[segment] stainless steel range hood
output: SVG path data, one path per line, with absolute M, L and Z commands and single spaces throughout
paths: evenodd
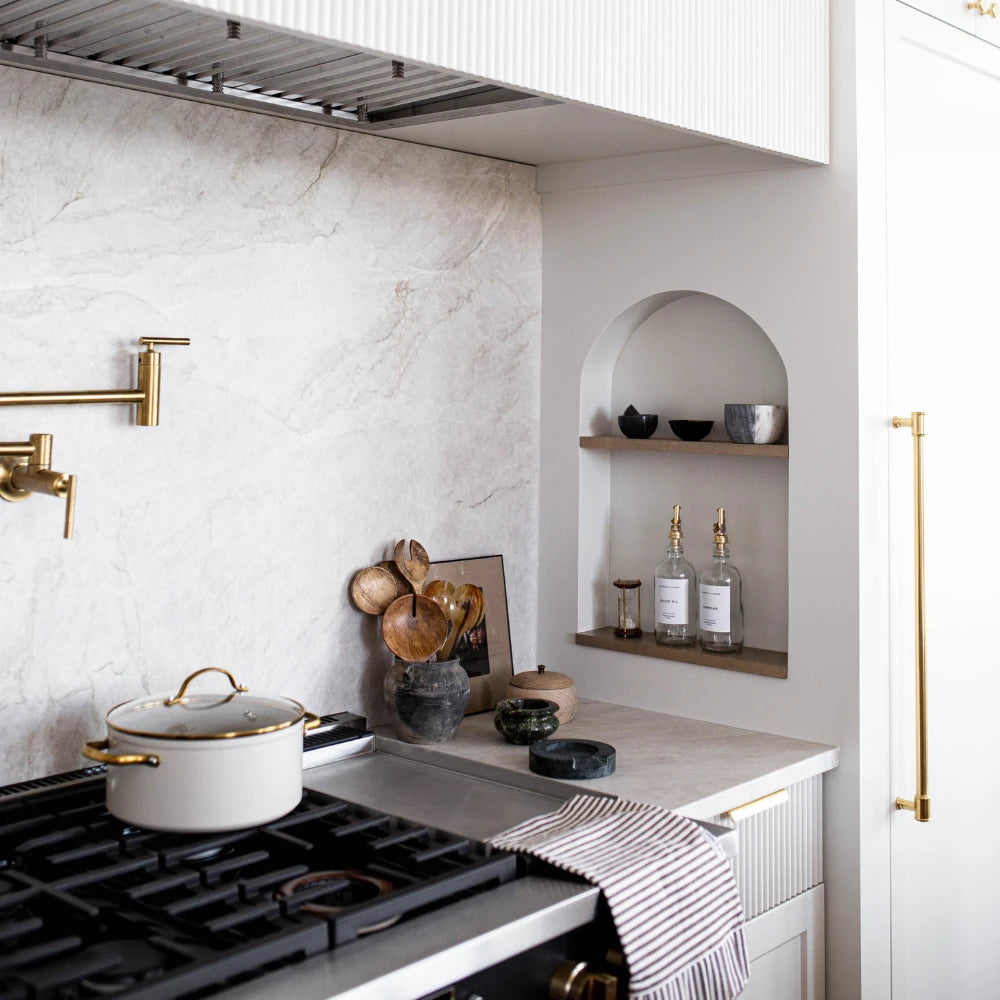
M 359 131 L 379 132 L 398 127 L 559 103 L 454 73 L 287 32 L 278 28 L 228 19 L 223 15 L 157 0 L 0 0 L 0 64 Z

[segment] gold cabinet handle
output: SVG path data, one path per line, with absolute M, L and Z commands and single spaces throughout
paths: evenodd
M 970 10 L 975 10 L 981 15 L 987 15 L 995 19 L 997 18 L 1000 7 L 995 1 L 991 3 L 986 0 L 977 0 L 977 2 L 966 3 L 966 8 Z
M 913 411 L 910 417 L 892 417 L 892 428 L 910 427 L 913 443 L 914 486 L 915 665 L 916 683 L 916 791 L 913 799 L 895 798 L 895 809 L 913 811 L 918 822 L 930 821 L 931 805 L 928 793 L 927 712 L 927 657 L 924 538 L 924 492 L 923 441 L 925 434 L 925 412 Z
M 159 767 L 160 761 L 158 756 L 150 754 L 114 754 L 107 752 L 108 739 L 97 741 L 92 741 L 85 743 L 81 751 L 84 756 L 94 761 L 108 765 L 119 766 L 137 765 L 142 764 L 152 767 Z
M 786 788 L 773 792 L 728 810 L 726 814 L 732 821 L 737 822 L 785 803 L 789 801 L 790 796 Z

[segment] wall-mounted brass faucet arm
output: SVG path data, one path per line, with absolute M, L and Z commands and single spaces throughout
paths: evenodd
M 64 538 L 72 539 L 75 512 L 76 476 L 51 470 L 52 434 L 32 434 L 27 442 L 0 442 L 0 498 L 10 501 L 25 500 L 35 492 L 66 500 L 64 527 Z
M 162 338 L 142 337 L 139 342 L 148 349 L 139 354 L 138 362 L 137 385 L 136 389 L 5 393 L 0 393 L 0 406 L 86 404 L 99 403 L 136 404 L 136 425 L 141 426 L 157 426 L 159 422 L 160 372 L 160 354 L 152 349 L 156 345 L 190 346 L 190 338 Z

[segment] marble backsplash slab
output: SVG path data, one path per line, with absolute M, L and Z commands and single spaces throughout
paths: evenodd
M 54 469 L 79 474 L 76 538 L 61 540 L 62 505 L 48 496 L 0 505 L 0 699 L 6 723 L 0 736 L 0 782 L 81 766 L 80 742 L 103 734 L 103 712 L 123 699 L 174 687 L 187 673 L 206 665 L 227 666 L 252 689 L 294 696 L 316 712 L 351 709 L 382 721 L 381 676 L 389 660 L 373 621 L 352 608 L 347 589 L 354 570 L 389 555 L 396 538 L 417 536 L 437 559 L 504 554 L 515 670 L 534 665 L 537 603 L 541 222 L 533 168 L 10 69 L 0 69 L 0 391 L 123 387 L 132 383 L 138 336 L 191 336 L 191 348 L 164 348 L 161 427 L 134 428 L 129 407 L 0 408 L 0 440 L 23 440 L 32 432 L 54 433 Z

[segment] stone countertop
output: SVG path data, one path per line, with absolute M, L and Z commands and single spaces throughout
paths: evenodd
M 390 726 L 376 728 L 376 750 L 533 791 L 567 797 L 578 793 L 599 794 L 652 803 L 697 819 L 709 819 L 734 807 L 836 767 L 840 759 L 837 747 L 584 699 L 573 722 L 561 726 L 553 738 L 597 740 L 617 748 L 616 773 L 604 778 L 579 781 L 545 778 L 528 769 L 528 747 L 508 743 L 495 731 L 492 712 L 466 717 L 452 742 L 427 746 L 404 743 L 396 738 Z

